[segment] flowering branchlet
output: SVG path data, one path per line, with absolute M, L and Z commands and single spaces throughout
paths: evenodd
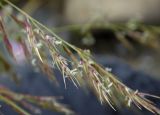
M 67 114 L 72 114 L 74 113 L 65 106 L 65 105 L 58 103 L 56 97 L 50 96 L 51 97 L 43 96 L 35 96 L 24 94 L 16 93 L 11 91 L 7 88 L 3 86 L 0 86 L 0 100 L 4 101 L 5 102 L 16 110 L 21 114 L 28 115 L 30 114 L 24 109 L 16 105 L 16 104 L 20 104 L 21 105 L 25 108 L 29 110 L 35 114 L 40 114 L 41 112 L 42 111 L 38 108 L 41 107 L 47 109 L 53 110 L 59 112 Z

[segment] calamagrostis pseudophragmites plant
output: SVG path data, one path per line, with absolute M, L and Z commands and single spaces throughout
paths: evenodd
M 160 110 L 154 106 L 155 105 L 144 96 L 157 97 L 148 94 L 142 93 L 137 90 L 135 91 L 131 89 L 118 80 L 112 73 L 97 63 L 96 63 L 88 50 L 83 50 L 72 45 L 62 39 L 58 36 L 52 31 L 17 7 L 8 0 L 2 0 L 10 6 L 18 11 L 24 18 L 23 20 L 18 18 L 12 14 L 5 15 L 1 14 L 1 18 L 0 22 L 1 28 L 1 32 L 3 36 L 3 40 L 9 52 L 16 61 L 16 57 L 13 52 L 12 46 L 8 37 L 5 27 L 8 27 L 10 25 L 5 24 L 4 17 L 7 17 L 16 23 L 21 30 L 21 34 L 19 35 L 23 44 L 23 49 L 25 53 L 26 58 L 34 66 L 46 73 L 50 80 L 54 80 L 56 83 L 56 79 L 54 76 L 53 69 L 58 69 L 62 74 L 63 80 L 66 89 L 67 85 L 66 79 L 72 81 L 74 85 L 78 88 L 83 87 L 87 87 L 91 89 L 95 94 L 98 98 L 102 104 L 107 103 L 116 111 L 116 106 L 119 102 L 124 103 L 129 107 L 133 104 L 139 108 L 139 109 L 144 108 L 156 114 L 160 114 Z M 12 100 L 20 103 L 28 107 L 28 106 L 23 100 L 31 101 L 33 103 L 46 107 L 46 104 L 40 102 L 36 102 L 39 98 L 43 101 L 50 100 L 50 98 L 46 99 L 42 97 L 30 96 L 21 94 L 17 94 L 7 90 L 0 91 L 0 100 L 4 101 L 19 110 L 15 104 L 11 104 L 11 102 L 5 100 Z M 71 114 L 72 112 L 60 104 L 56 103 L 57 104 L 52 104 L 57 107 L 59 111 Z M 11 98 L 6 98 L 5 95 L 9 96 L 7 94 L 12 94 Z M 18 96 L 22 97 L 19 99 L 17 99 Z M 20 109 L 23 113 L 23 109 Z

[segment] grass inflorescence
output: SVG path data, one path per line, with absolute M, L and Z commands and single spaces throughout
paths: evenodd
M 83 50 L 72 45 L 65 41 L 61 38 L 55 34 L 55 33 L 39 22 L 31 17 L 23 11 L 7 0 L 3 0 L 10 6 L 17 10 L 24 18 L 23 20 L 18 19 L 17 17 L 12 15 L 7 15 L 23 30 L 24 36 L 21 36 L 25 42 L 24 41 L 25 48 L 22 49 L 28 52 L 27 58 L 33 65 L 39 67 L 42 71 L 48 75 L 50 80 L 54 80 L 56 79 L 53 74 L 52 69 L 58 69 L 62 74 L 63 79 L 64 83 L 66 89 L 67 85 L 66 79 L 71 80 L 77 88 L 82 87 L 89 87 L 95 94 L 98 98 L 102 104 L 107 103 L 116 111 L 116 106 L 118 102 L 125 103 L 129 108 L 133 104 L 140 109 L 144 108 L 156 114 L 160 114 L 160 110 L 154 106 L 155 105 L 144 96 L 149 96 L 154 97 L 148 94 L 142 93 L 137 90 L 135 91 L 131 89 L 121 82 L 107 69 L 95 62 L 89 50 Z M 9 39 L 6 34 L 3 20 L 1 15 L 1 31 L 4 36 L 4 40 L 6 44 L 8 51 L 12 53 L 12 47 L 9 43 Z M 29 99 L 31 98 L 31 96 L 20 95 L 22 98 Z M 32 97 L 32 103 L 33 102 L 38 99 L 36 97 Z M 2 101 L 4 97 L 0 98 Z M 1 91 L 0 96 L 2 96 Z M 26 38 L 28 39 L 26 42 Z

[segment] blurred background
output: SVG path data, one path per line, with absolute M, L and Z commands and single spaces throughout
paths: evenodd
M 159 26 L 160 15 L 159 12 L 160 0 L 118 0 L 100 0 L 102 1 L 94 0 L 46 0 L 26 0 L 22 1 L 18 0 L 13 0 L 15 4 L 16 4 L 28 13 L 38 20 L 52 29 L 63 38 L 76 45 L 84 49 L 88 48 L 95 52 L 99 54 L 109 54 L 114 55 L 120 58 L 128 63 L 136 69 L 141 70 L 150 74 L 157 76 L 159 75 L 159 56 L 159 31 L 160 33 Z
M 160 0 L 22 0 L 10 0 L 15 4 L 39 21 L 44 24 L 67 41 L 83 49 L 90 49 L 98 62 L 107 67 L 112 68 L 112 73 L 116 75 L 124 83 L 128 86 L 134 89 L 138 89 L 143 92 L 149 93 L 160 96 L 160 43 L 160 15 L 159 10 L 160 4 Z M 152 114 L 144 110 L 140 111 L 134 108 L 132 109 L 126 109 L 122 108 L 116 112 L 106 105 L 107 106 L 102 106 L 97 100 L 91 91 L 86 94 L 81 88 L 77 90 L 71 83 L 66 91 L 62 85 L 58 88 L 49 83 L 46 79 L 37 73 L 30 69 L 26 70 L 23 64 L 17 66 L 19 73 L 25 76 L 22 81 L 21 87 L 17 87 L 11 81 L 6 83 L 6 78 L 1 78 L 1 83 L 7 85 L 12 89 L 20 92 L 24 92 L 41 95 L 63 95 L 64 99 L 63 102 L 70 106 L 78 115 L 106 115 L 104 114 L 113 115 L 125 115 L 130 114 L 147 115 Z M 8 115 L 14 111 L 2 107 L 2 112 Z M 57 114 L 49 111 L 44 111 L 43 114 Z M 153 101 L 160 106 L 160 102 L 153 100 Z M 61 76 L 60 75 L 57 71 L 57 76 Z M 32 87 L 28 87 L 29 84 Z

